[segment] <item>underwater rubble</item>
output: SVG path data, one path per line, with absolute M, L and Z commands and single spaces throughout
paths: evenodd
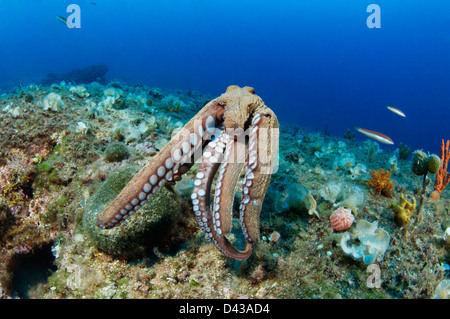
M 402 145 L 393 152 L 382 148 L 374 141 L 357 142 L 349 131 L 342 137 L 308 131 L 290 123 L 281 123 L 279 169 L 273 176 L 261 213 L 261 240 L 254 248 L 254 254 L 242 263 L 226 258 L 207 240 L 197 225 L 190 200 L 197 164 L 176 185 L 162 188 L 149 205 L 107 236 L 95 225 L 95 212 L 102 211 L 134 174 L 141 167 L 166 144 L 177 131 L 214 97 L 192 91 L 152 88 L 142 85 L 128 86 L 118 82 L 81 84 L 57 80 L 44 86 L 34 84 L 0 95 L 0 115 L 3 124 L 0 145 L 0 298 L 346 298 L 450 298 L 450 189 L 443 190 L 436 201 L 429 197 L 434 185 L 435 174 L 419 172 L 407 146 Z M 17 278 L 22 277 L 24 257 L 31 264 L 43 255 L 52 257 L 47 274 L 24 290 Z M 330 215 L 339 207 L 350 209 L 356 219 L 348 230 L 337 232 L 330 227 Z M 233 231 L 228 239 L 241 240 Z M 233 223 L 238 227 L 237 206 Z

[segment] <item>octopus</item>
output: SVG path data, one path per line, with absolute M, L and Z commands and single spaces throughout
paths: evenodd
M 278 151 L 279 135 L 279 124 L 276 116 L 255 93 L 254 88 L 232 85 L 227 88 L 226 92 L 208 103 L 135 175 L 106 209 L 98 215 L 96 225 L 104 230 L 116 227 L 138 211 L 163 185 L 176 183 L 195 163 L 199 162 L 191 198 L 193 211 L 199 225 L 209 239 L 221 253 L 236 260 L 244 260 L 251 255 L 254 244 L 258 242 L 260 234 L 260 215 L 264 198 L 272 175 L 276 169 L 275 160 Z M 245 247 L 241 250 L 235 247 L 226 236 L 232 230 L 233 204 L 239 185 L 242 193 L 239 209 L 239 218 L 242 232 L 245 239 Z M 238 183 L 243 176 L 242 185 Z

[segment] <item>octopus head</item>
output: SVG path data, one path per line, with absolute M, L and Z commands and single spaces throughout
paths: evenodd
M 235 84 L 227 88 L 226 93 L 222 94 L 217 100 L 225 105 L 225 111 L 223 117 L 224 121 L 222 125 L 226 128 L 230 128 L 235 129 L 240 128 L 244 128 L 247 121 L 259 106 L 263 105 L 261 98 L 255 94 L 255 90 L 251 87 L 245 87 L 241 88 Z

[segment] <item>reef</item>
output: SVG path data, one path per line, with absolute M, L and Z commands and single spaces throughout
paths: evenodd
M 94 82 L 104 83 L 105 81 L 104 77 L 108 70 L 108 67 L 104 64 L 96 64 L 80 69 L 74 69 L 70 71 L 63 73 L 48 73 L 46 77 L 42 80 L 41 84 L 47 86 L 58 83 L 62 81 L 69 82 L 76 84 L 88 84 Z
M 411 214 L 415 200 L 422 196 L 425 167 L 414 166 L 417 159 L 426 160 L 428 155 L 406 157 L 372 141 L 359 141 L 312 131 L 281 121 L 278 166 L 262 204 L 259 242 L 253 245 L 253 253 L 244 261 L 236 261 L 225 256 L 210 243 L 198 227 L 191 197 L 201 163 L 195 163 L 174 186 L 168 182 L 139 210 L 118 228 L 101 229 L 95 225 L 97 217 L 135 173 L 164 148 L 177 133 L 214 97 L 200 92 L 142 86 L 129 86 L 121 82 L 83 84 L 55 81 L 46 86 L 34 83 L 0 95 L 0 114 L 4 128 L 0 140 L 0 285 L 0 298 L 111 298 L 115 299 L 148 298 L 402 298 L 448 298 L 449 263 L 450 193 L 445 187 L 436 201 L 424 197 L 421 223 L 416 223 L 418 207 L 411 215 L 407 234 L 394 217 L 396 211 Z M 233 230 L 226 235 L 230 241 L 241 247 L 245 239 L 239 228 L 240 203 L 244 196 L 243 181 L 236 184 L 236 199 L 231 204 Z M 330 226 L 330 214 L 341 206 L 352 210 L 355 220 L 347 230 L 336 232 Z M 18 278 L 35 277 L 34 271 L 23 272 L 21 265 L 35 262 L 44 255 L 49 268 L 39 282 L 26 285 Z M 379 288 L 368 284 L 370 267 L 379 267 L 381 275 Z M 394 186 L 388 190 L 394 199 L 381 195 L 390 181 Z M 384 170 L 373 186 L 371 172 Z M 431 191 L 431 178 L 426 177 L 426 194 Z M 427 160 L 426 175 L 431 175 Z M 438 166 L 430 163 L 431 172 Z

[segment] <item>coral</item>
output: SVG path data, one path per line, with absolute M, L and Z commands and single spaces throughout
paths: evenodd
M 398 155 L 399 153 L 399 159 L 406 160 L 407 160 L 410 155 L 411 151 L 411 149 L 406 145 L 403 146 L 402 142 L 400 142 L 399 145 L 399 150 Z
M 132 166 L 124 166 L 108 176 L 108 177 L 94 193 L 89 199 L 86 205 L 83 217 L 83 227 L 87 232 L 97 247 L 106 252 L 113 255 L 122 255 L 126 256 L 135 255 L 141 253 L 143 245 L 150 246 L 158 242 L 167 232 L 173 221 L 182 212 L 182 201 L 174 192 L 165 187 L 161 187 L 155 195 L 131 218 L 125 222 L 119 227 L 109 230 L 103 230 L 96 226 L 97 215 L 101 213 L 117 195 L 136 173 L 139 168 Z M 148 236 L 151 232 L 151 240 L 150 242 Z
M 350 209 L 345 209 L 344 207 L 340 207 L 332 213 L 330 217 L 330 226 L 336 231 L 342 231 L 348 229 L 352 224 L 354 220 L 354 217 Z
M 435 189 L 432 193 L 431 197 L 436 200 L 439 198 L 440 194 L 450 182 L 450 175 L 447 171 L 447 169 L 450 157 L 450 149 L 449 151 L 450 144 L 450 140 L 448 140 L 444 148 L 444 140 L 442 140 L 441 151 L 441 164 L 436 176 Z
M 380 169 L 376 170 L 371 171 L 371 178 L 368 182 L 368 185 L 374 189 L 376 193 L 381 194 L 387 197 L 392 197 L 392 192 L 394 187 L 394 183 L 390 180 L 391 174 L 390 172 L 384 169 Z
M 58 93 L 51 92 L 42 101 L 44 110 L 51 110 L 56 112 L 60 110 L 64 106 L 64 102 L 63 102 L 61 97 Z
M 413 202 L 409 202 L 405 199 L 403 194 L 401 194 L 398 203 L 392 202 L 390 204 L 389 208 L 393 210 L 394 212 L 394 219 L 398 226 L 402 227 L 406 226 L 409 222 L 411 217 L 415 210 L 416 206 L 416 201 L 413 197 Z
M 340 244 L 345 254 L 356 260 L 361 260 L 367 265 L 382 261 L 385 253 L 389 245 L 390 239 L 390 235 L 384 230 L 378 227 L 378 221 L 371 223 L 365 220 L 359 220 L 353 230 L 343 233 L 341 237 Z
M 127 147 L 127 146 L 122 143 L 118 142 L 111 142 L 107 147 L 104 152 L 104 158 L 109 162 L 119 162 L 129 157 L 130 153 Z

